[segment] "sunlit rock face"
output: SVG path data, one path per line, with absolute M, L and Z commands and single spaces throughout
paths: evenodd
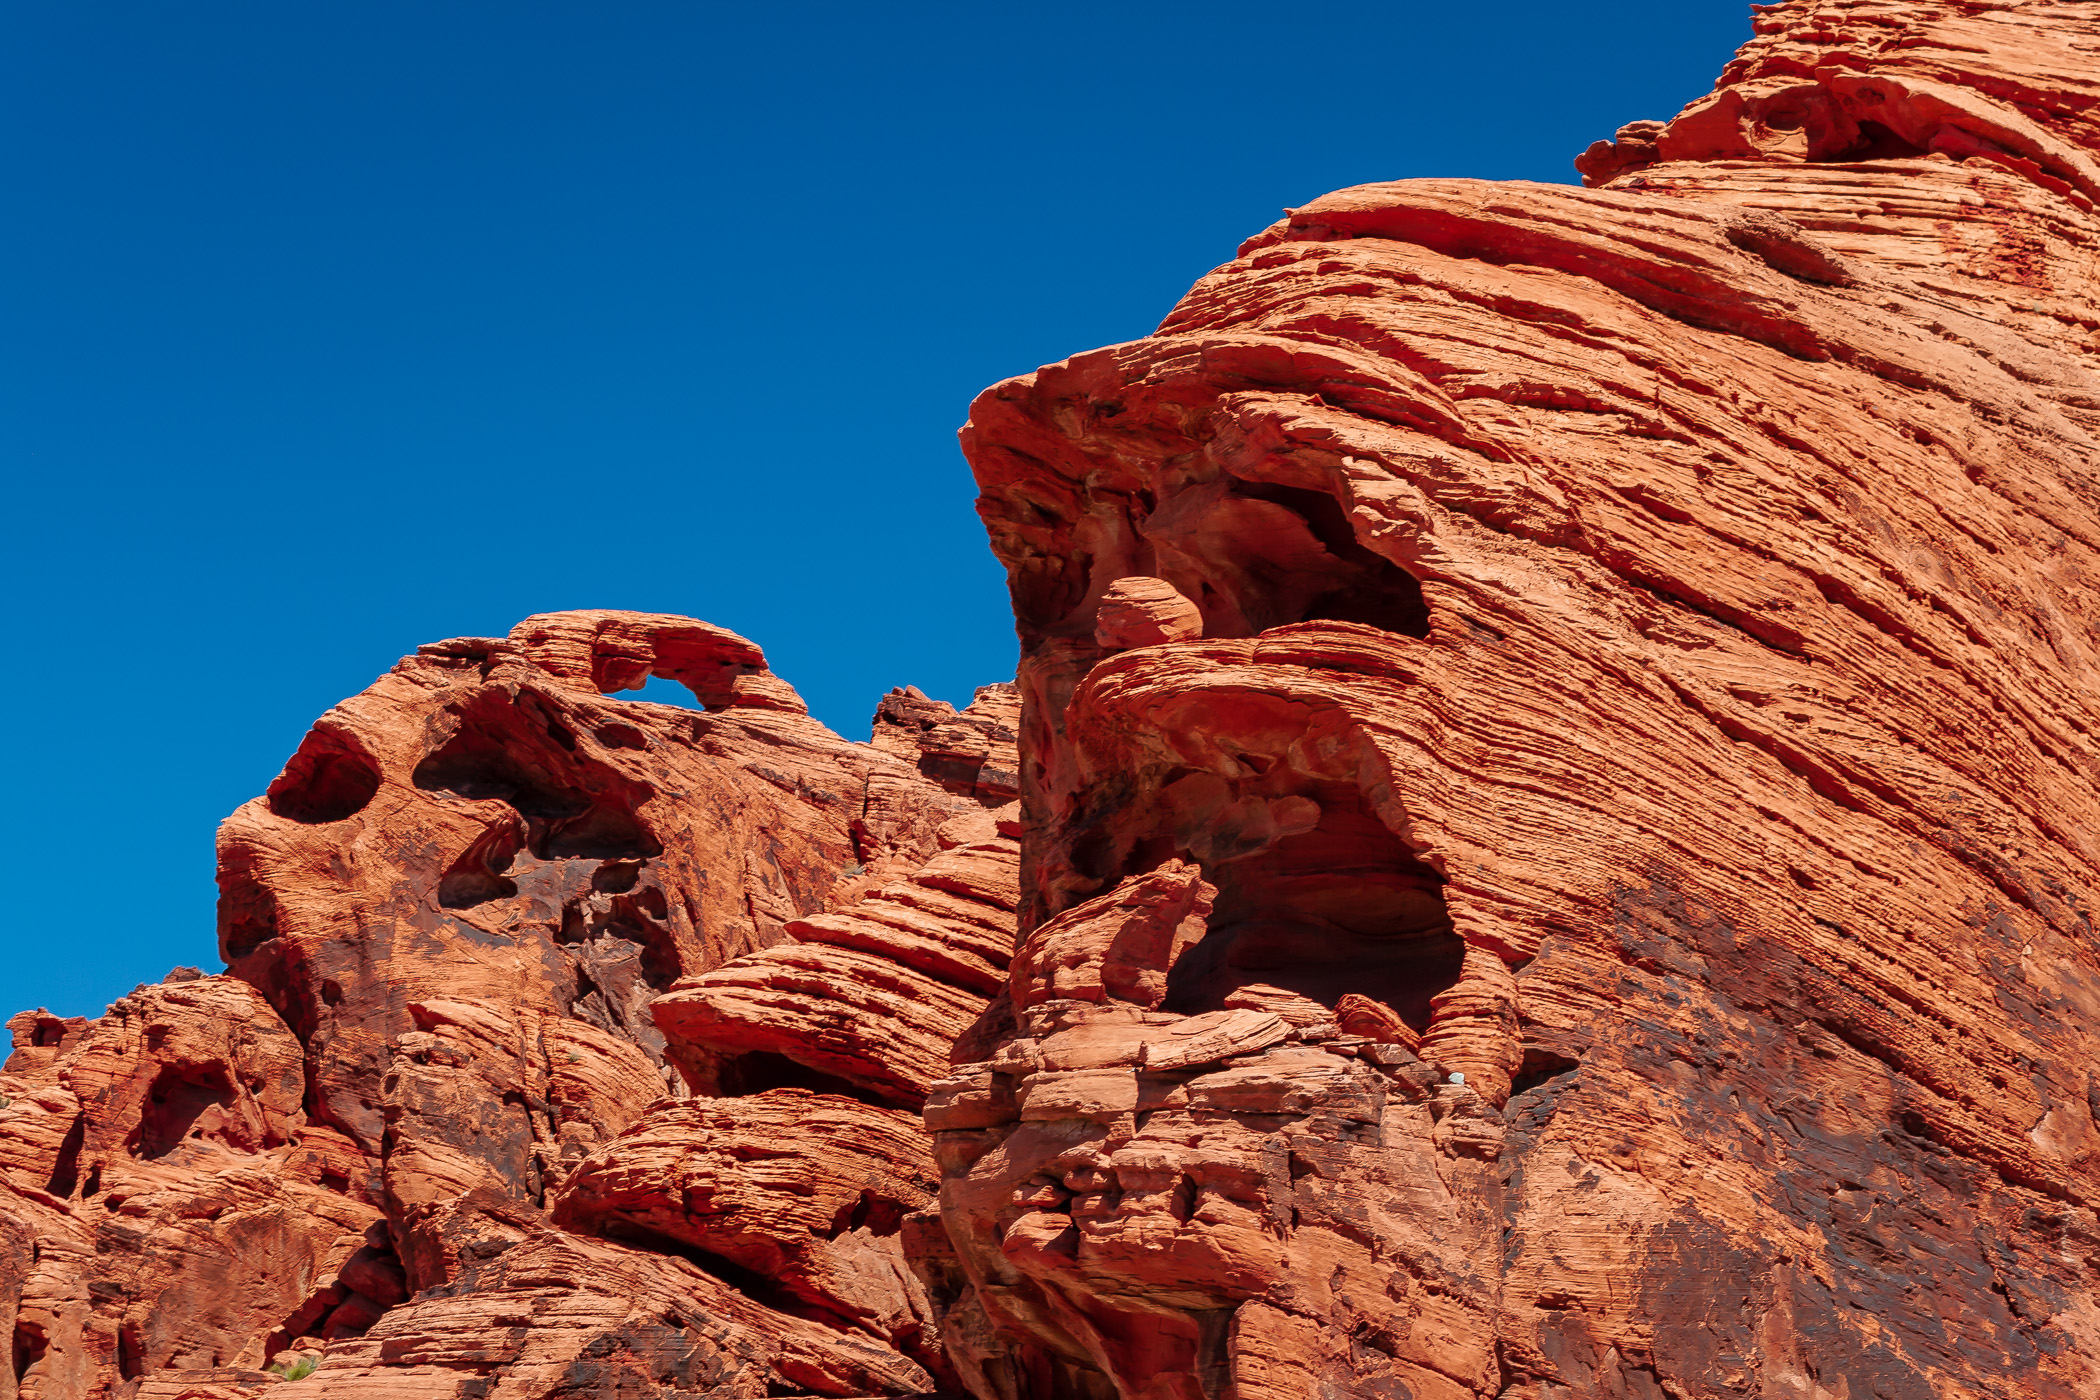
M 1196 286 L 1153 335 L 1004 382 L 978 399 L 963 435 L 1021 631 L 1022 917 L 1008 993 L 1013 1022 L 932 1091 L 944 1229 L 913 1234 L 959 1369 L 976 1394 L 1005 1400 L 1511 1396 L 2068 1397 L 2100 1394 L 2100 941 L 2100 754 L 2100 373 L 2091 252 L 2100 233 L 2100 14 L 2066 3 L 1769 6 L 1715 95 L 1585 156 L 1593 189 L 1435 179 L 1352 188 L 1293 211 Z
M 819 726 L 749 640 L 685 617 L 574 611 L 424 648 L 323 718 L 220 838 L 222 976 L 182 968 L 90 1020 L 21 1013 L 0 1083 L 0 1400 L 222 1400 L 285 1393 L 380 1397 L 955 1397 L 989 1400 L 2085 1400 L 2100 1394 L 2100 755 L 2100 309 L 2093 294 L 2100 13 L 2083 3 L 1788 3 L 1770 7 L 1714 94 L 1585 153 L 1587 188 L 1425 180 L 1344 190 L 1293 212 L 1196 287 L 1155 335 L 1003 383 L 977 401 L 963 437 L 1018 615 L 1022 671 L 961 710 L 903 687 L 882 700 L 868 745 Z M 618 698 L 653 676 L 685 684 L 699 709 Z
M 89 1021 L 28 1011 L 7 1021 L 15 1044 L 0 1079 L 0 1399 L 223 1400 L 272 1390 L 285 1372 L 317 1364 L 308 1392 L 427 1397 L 598 1395 L 920 1395 L 950 1379 L 926 1294 L 903 1257 L 902 1217 L 930 1204 L 937 1174 L 917 1118 L 924 1092 L 1007 975 L 1019 864 L 1011 813 L 1013 691 L 995 685 L 966 710 L 906 695 L 885 700 L 876 744 L 849 743 L 814 720 L 750 641 L 692 618 L 583 611 L 528 618 L 508 635 L 427 645 L 318 721 L 265 794 L 237 810 L 219 833 L 223 976 L 181 969 Z M 686 685 L 692 707 L 618 698 L 654 676 Z

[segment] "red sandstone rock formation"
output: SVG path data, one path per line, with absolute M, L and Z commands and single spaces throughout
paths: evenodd
M 578 612 L 528 619 L 508 638 L 428 646 L 318 722 L 265 797 L 240 809 L 221 830 L 222 942 L 229 976 L 179 972 L 89 1022 L 22 1014 L 0 1091 L 0 1305 L 12 1340 L 0 1396 L 233 1395 L 280 1383 L 264 1366 L 320 1351 L 316 1385 L 386 1396 L 538 1395 L 677 1389 L 728 1396 L 920 1394 L 945 1370 L 927 1302 L 899 1249 L 900 1217 L 927 1204 L 935 1175 L 912 1091 L 945 1069 L 947 1045 L 980 1016 L 1010 952 L 1017 848 L 982 805 L 1008 800 L 1013 693 L 993 686 L 966 712 L 921 701 L 927 720 L 876 746 L 845 743 L 813 720 L 748 641 L 689 619 Z M 649 1007 L 658 991 L 803 950 L 911 979 L 939 1065 L 919 1065 L 871 1012 L 859 1056 L 891 1090 L 892 1107 L 764 1084 L 768 1055 L 751 1052 L 713 1106 L 695 1104 L 675 1069 L 708 1053 L 659 1032 Z M 633 1206 L 654 1169 L 716 1181 L 722 1218 L 697 1231 Z M 706 712 L 608 698 L 654 674 L 686 683 Z M 769 1170 L 752 1144 L 779 1133 L 783 1103 L 839 1134 L 808 1133 Z M 873 1175 L 848 1169 L 841 1142 L 881 1158 Z M 818 1171 L 851 1197 L 819 1211 Z M 773 1216 L 792 1196 L 808 1219 Z
M 318 723 L 275 784 L 223 832 L 222 977 L 181 970 L 91 1022 L 23 1013 L 0 1085 L 0 1398 L 243 1396 L 976 1396 L 983 1400 L 2073 1399 L 2100 1394 L 2100 955 L 2090 914 L 2100 868 L 2100 473 L 2100 316 L 2090 279 L 2100 178 L 2100 14 L 2039 0 L 1801 5 L 1772 5 L 1714 95 L 1584 154 L 1589 189 L 1425 180 L 1341 191 L 1294 212 L 1200 284 L 1155 335 L 1007 382 L 980 398 L 964 436 L 1022 627 L 1022 675 L 960 712 L 906 689 L 884 699 L 868 746 L 823 731 L 747 641 L 687 619 L 575 612 L 424 650 Z M 607 699 L 653 674 L 685 682 L 707 713 Z
M 2079 1397 L 2100 1395 L 2100 950 L 2091 918 L 2099 877 L 2100 319 L 2090 252 L 2100 238 L 2100 10 L 2039 0 L 1909 3 L 1768 5 L 1716 95 L 1584 157 L 1593 189 L 1438 180 L 1367 186 L 1320 198 L 1251 240 L 1144 340 L 1080 356 L 987 391 L 963 434 L 1022 630 L 1024 863 L 1012 1033 L 932 1091 L 946 1231 L 912 1235 L 973 1393 L 1009 1400 L 1359 1397 Z

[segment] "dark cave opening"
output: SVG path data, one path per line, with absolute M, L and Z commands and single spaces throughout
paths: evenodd
M 1512 1097 L 1542 1086 L 1580 1068 L 1580 1061 L 1552 1052 L 1534 1048 L 1526 1050 L 1517 1072 L 1512 1079 L 1511 1092 Z
M 369 804 L 383 781 L 377 764 L 353 735 L 317 728 L 309 732 L 289 762 L 265 792 L 266 803 L 274 814 L 304 824 L 325 824 L 347 819 Z
M 1269 626 L 1301 621 L 1330 620 L 1353 622 L 1420 639 L 1429 636 L 1428 606 L 1419 581 L 1402 568 L 1360 544 L 1338 500 L 1322 491 L 1235 479 L 1231 489 L 1236 496 L 1269 502 L 1298 516 L 1314 539 L 1338 564 L 1332 586 L 1302 602 L 1295 617 L 1281 617 Z
M 830 1232 L 833 1237 L 855 1230 L 865 1228 L 878 1238 L 897 1235 L 902 1228 L 904 1218 L 914 1210 L 915 1206 L 863 1189 L 854 1202 L 835 1213 Z
M 1847 163 L 1885 160 L 1923 158 L 1927 152 L 1906 140 L 1884 125 L 1873 121 L 1859 121 L 1859 135 L 1853 144 L 1842 151 L 1825 158 L 1825 163 Z
M 1416 855 L 1355 781 L 1303 772 L 1283 757 L 1241 750 L 1234 778 L 1187 769 L 1171 770 L 1151 784 L 1102 790 L 1102 816 L 1072 843 L 1073 873 L 1084 878 L 1079 890 L 1095 894 L 1177 857 L 1195 862 L 1218 892 L 1203 935 L 1169 967 L 1163 1009 L 1184 1015 L 1219 1010 L 1239 988 L 1263 984 L 1296 993 L 1331 1008 L 1351 992 L 1382 1002 L 1418 1033 L 1428 1027 L 1435 997 L 1457 983 L 1466 948 L 1453 926 L 1440 873 Z M 1266 732 L 1264 748 L 1292 753 L 1303 723 L 1286 710 L 1243 716 L 1242 735 Z M 1337 772 L 1354 765 L 1337 757 Z
M 1341 502 L 1323 490 L 1225 477 L 1173 494 L 1136 526 L 1151 548 L 1148 567 L 1194 602 L 1202 614 L 1206 638 L 1251 637 L 1276 627 L 1313 620 L 1349 621 L 1398 635 L 1425 639 L 1429 634 L 1428 606 L 1420 583 L 1408 570 L 1361 544 Z
M 493 863 L 523 847 L 539 858 L 636 859 L 661 855 L 661 846 L 644 827 L 638 811 L 651 792 L 580 752 L 574 736 L 547 712 L 547 704 L 526 693 L 513 700 L 498 690 L 477 697 L 460 716 L 457 728 L 442 746 L 422 760 L 411 775 L 414 785 L 428 791 L 447 791 L 471 799 L 504 801 L 526 819 L 522 840 L 507 847 L 495 837 L 481 854 L 492 878 L 501 880 L 503 866 Z
M 230 1107 L 236 1100 L 236 1092 L 221 1066 L 194 1069 L 172 1066 L 162 1069 L 149 1088 L 147 1107 L 130 1141 L 137 1155 L 151 1160 L 165 1156 L 189 1137 L 202 1133 L 195 1125 L 209 1109 Z
M 1354 788 L 1331 783 L 1318 792 L 1320 818 L 1312 829 L 1281 837 L 1248 854 L 1199 862 L 1219 892 L 1206 934 L 1170 968 L 1164 1009 L 1185 1014 L 1220 1009 L 1231 991 L 1259 983 L 1293 991 L 1330 1007 L 1352 992 L 1386 1004 L 1418 1032 L 1428 1027 L 1434 997 L 1457 983 L 1465 948 L 1452 926 L 1439 874 L 1425 864 L 1371 811 Z
M 79 1185 L 79 1159 L 84 1146 L 86 1117 L 83 1113 L 77 1113 L 63 1140 L 55 1159 L 52 1173 L 46 1184 L 46 1190 L 50 1195 L 63 1199 L 70 1198 Z
M 517 853 L 524 845 L 526 833 L 521 822 L 502 822 L 494 825 L 477 838 L 441 877 L 438 886 L 438 904 L 445 909 L 465 909 L 495 899 L 512 897 L 519 887 L 507 874 Z
M 48 1349 L 48 1343 L 40 1330 L 19 1320 L 12 1329 L 12 1368 L 14 1377 L 18 1385 L 25 1379 L 30 1369 L 43 1359 Z
M 860 1084 L 807 1065 L 778 1052 L 756 1051 L 720 1056 L 715 1065 L 715 1091 L 718 1097 L 747 1097 L 780 1088 L 800 1088 L 819 1094 L 846 1098 L 876 1107 L 897 1107 L 894 1102 Z
M 676 939 L 669 925 L 669 903 L 661 888 L 653 883 L 638 884 L 638 878 L 624 878 L 632 872 L 616 868 L 613 884 L 624 885 L 625 893 L 606 894 L 599 878 L 607 868 L 602 867 L 592 878 L 593 895 L 565 901 L 555 943 L 569 947 L 579 968 L 628 964 L 654 992 L 666 991 L 682 972 Z M 598 975 L 595 981 L 604 985 L 608 979 Z M 615 974 L 617 981 L 632 980 Z

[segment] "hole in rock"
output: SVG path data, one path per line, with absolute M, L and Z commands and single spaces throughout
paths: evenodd
M 669 909 L 661 889 L 647 884 L 631 893 L 612 896 L 608 905 L 604 900 L 573 901 L 564 906 L 562 924 L 554 936 L 557 943 L 570 945 L 579 972 L 587 968 L 632 967 L 654 991 L 665 991 L 681 972 L 675 937 L 665 923 Z M 601 984 L 607 979 L 601 974 L 596 977 Z
M 545 703 L 526 693 L 514 704 L 504 691 L 485 691 L 468 703 L 451 738 L 415 768 L 411 781 L 424 790 L 448 791 L 471 799 L 504 801 L 526 819 L 527 831 L 510 849 L 527 848 L 538 858 L 638 859 L 660 855 L 661 847 L 643 827 L 638 808 L 651 794 L 648 788 L 577 752 L 572 735 L 549 715 Z M 461 900 L 496 897 L 471 873 L 477 862 L 464 858 L 455 865 L 463 880 L 452 892 Z M 487 843 L 477 863 L 494 879 L 501 879 L 501 845 L 510 838 L 492 833 L 476 844 Z
M 314 1035 L 316 1018 L 305 996 L 313 970 L 310 962 L 288 960 L 280 936 L 277 905 L 273 895 L 253 873 L 254 850 L 237 845 L 223 855 L 219 872 L 218 929 L 220 951 L 231 972 L 262 995 L 304 1044 Z
M 717 1064 L 717 1094 L 721 1097 L 746 1097 L 781 1088 L 800 1088 L 819 1094 L 846 1098 L 878 1107 L 898 1106 L 874 1091 L 852 1081 L 803 1064 L 777 1052 L 755 1051 L 721 1057 Z
M 1303 810 L 1308 797 L 1319 806 L 1312 828 L 1255 843 L 1232 824 L 1248 821 L 1239 799 L 1214 812 L 1216 801 L 1184 813 L 1176 836 L 1144 842 L 1133 852 L 1143 869 L 1176 852 L 1166 848 L 1186 843 L 1218 893 L 1206 935 L 1170 967 L 1164 1009 L 1188 1015 L 1222 1008 L 1227 995 L 1244 985 L 1265 984 L 1296 992 L 1330 1007 L 1351 992 L 1385 1003 L 1418 1032 L 1429 1026 L 1432 998 L 1456 984 L 1465 948 L 1452 926 L 1440 877 L 1382 822 L 1353 784 L 1312 780 L 1277 768 L 1264 788 L 1286 783 L 1295 791 L 1269 811 Z
M 268 889 L 248 871 L 244 863 L 239 865 L 229 862 L 220 871 L 217 916 L 221 956 L 230 964 L 250 955 L 279 935 L 276 901 Z
M 441 749 L 424 759 L 413 772 L 413 781 L 420 789 L 449 791 L 474 800 L 501 799 L 529 818 L 555 822 L 579 815 L 589 807 L 588 795 L 566 783 L 538 761 L 529 744 L 513 748 L 508 736 L 478 725 L 464 724 Z
M 18 1385 L 25 1378 L 29 1370 L 44 1358 L 48 1347 L 45 1337 L 30 1325 L 18 1322 L 13 1329 L 11 1345 L 13 1374 Z
M 236 1091 L 219 1066 L 187 1069 L 171 1066 L 160 1071 L 149 1090 L 147 1108 L 130 1141 L 136 1155 L 149 1159 L 164 1157 L 187 1138 L 203 1134 L 198 1121 L 211 1110 L 229 1108 L 236 1100 Z
M 536 854 L 548 859 L 571 858 L 611 860 L 651 857 L 661 854 L 661 848 L 643 828 L 635 811 L 610 799 L 592 806 L 578 817 L 552 825 L 546 838 L 536 847 Z
M 1824 158 L 1824 163 L 1922 158 L 1929 153 L 1909 142 L 1884 125 L 1871 121 L 1860 121 L 1859 137 L 1850 147 Z
M 517 702 L 520 710 L 529 714 L 539 722 L 543 732 L 561 748 L 571 753 L 577 750 L 578 742 L 573 732 L 552 712 L 528 693 L 520 695 Z
M 602 746 L 613 749 L 647 750 L 648 746 L 647 736 L 641 730 L 633 726 L 617 722 L 607 722 L 594 730 L 594 736 Z
M 117 1344 L 117 1359 L 120 1376 L 126 1380 L 136 1380 L 144 1373 L 141 1339 L 136 1323 L 125 1323 L 118 1329 Z
M 265 799 L 273 814 L 305 824 L 324 824 L 344 820 L 362 810 L 376 794 L 382 779 L 376 763 L 353 736 L 339 730 L 311 730 L 279 776 L 266 789 Z
M 872 1191 L 863 1190 L 852 1204 L 843 1208 L 835 1215 L 830 1232 L 833 1237 L 866 1227 L 874 1236 L 885 1237 L 896 1235 L 901 1229 L 904 1217 L 916 1207 L 875 1195 Z
M 1527 1049 L 1511 1086 L 1512 1096 L 1526 1092 L 1580 1068 L 1578 1061 L 1552 1052 L 1538 1049 Z
M 618 637 L 602 634 L 592 643 L 591 680 L 602 695 L 641 690 L 646 700 L 689 708 L 719 709 L 734 702 L 736 682 L 741 677 L 766 672 L 763 655 L 752 645 L 706 624 L 651 627 L 645 644 L 633 636 Z M 666 688 L 675 685 L 685 692 Z
M 1157 553 L 1157 571 L 1198 604 L 1208 637 L 1247 637 L 1290 623 L 1321 619 L 1353 622 L 1416 638 L 1428 636 L 1428 609 L 1420 584 L 1409 572 L 1360 544 L 1341 505 L 1325 492 L 1231 478 L 1222 488 L 1208 488 L 1199 504 L 1170 502 L 1157 533 L 1148 532 Z
M 638 882 L 644 863 L 640 861 L 615 861 L 607 861 L 592 873 L 591 888 L 598 892 L 620 894 L 633 890 Z M 652 890 L 658 904 L 662 903 L 661 892 Z M 661 918 L 665 910 L 658 907 L 656 914 Z
M 1426 600 L 1419 582 L 1405 570 L 1359 543 L 1339 502 L 1321 491 L 1268 484 L 1235 482 L 1235 493 L 1284 507 L 1304 521 L 1311 534 L 1342 567 L 1337 583 L 1302 603 L 1295 621 L 1330 620 L 1353 622 L 1416 638 L 1429 636 L 1429 620 Z
M 661 676 L 651 675 L 639 688 L 618 693 L 618 698 L 625 700 L 636 700 L 687 709 L 700 710 L 705 708 L 696 693 L 684 683 Z
M 517 822 L 499 822 L 474 841 L 467 850 L 439 880 L 438 901 L 441 907 L 449 909 L 469 908 L 491 900 L 513 896 L 518 892 L 517 883 L 506 875 L 526 836 Z

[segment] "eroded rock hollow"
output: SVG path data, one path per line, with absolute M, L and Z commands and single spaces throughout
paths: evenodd
M 12 1328 L 0 1396 L 244 1396 L 280 1385 L 368 1396 L 915 1395 L 952 1382 L 930 1302 L 903 1254 L 902 1218 L 932 1201 L 938 1176 L 917 1114 L 924 1094 L 1005 973 L 1017 900 L 1013 691 L 993 685 L 965 712 L 903 691 L 882 702 L 875 743 L 847 743 L 816 722 L 748 640 L 685 618 L 597 612 L 528 618 L 508 636 L 428 645 L 318 722 L 270 789 L 220 830 L 222 976 L 181 970 L 89 1022 L 23 1013 L 0 1089 L 0 1299 Z M 614 699 L 654 676 L 685 684 L 701 709 Z
M 181 972 L 89 1021 L 18 1015 L 0 1111 L 0 1313 L 12 1321 L 5 1396 L 971 1396 L 981 1400 L 2091 1400 L 2100 1388 L 2100 450 L 2100 6 L 2028 0 L 1771 4 L 1712 95 L 1590 148 L 1578 187 L 1415 179 L 1326 195 L 1252 238 L 1149 335 L 991 388 L 962 433 L 1022 640 L 1019 676 L 962 711 L 900 689 L 857 745 L 818 726 L 750 642 L 689 619 L 584 612 L 529 619 L 508 637 L 429 646 L 320 721 L 270 790 L 221 834 L 223 976 Z M 614 699 L 652 674 L 686 683 L 704 712 Z

